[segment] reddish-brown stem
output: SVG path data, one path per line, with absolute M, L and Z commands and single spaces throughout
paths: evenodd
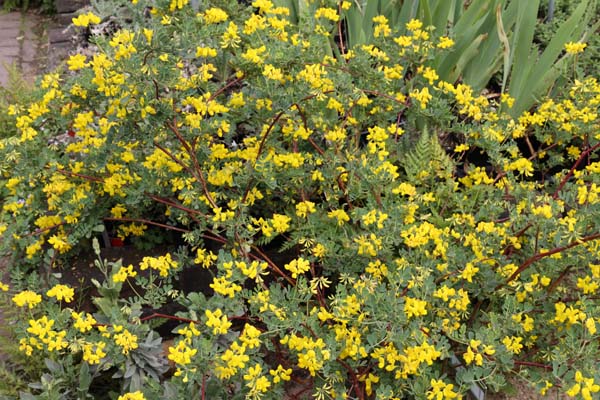
M 293 286 L 295 284 L 294 280 L 285 274 L 269 257 L 256 246 L 252 245 L 251 247 L 253 251 L 254 251 L 260 255 L 261 259 L 265 261 L 269 266 L 270 268 L 276 272 L 282 277 L 289 283 Z
M 201 390 L 201 400 L 205 400 L 206 388 L 206 374 L 203 374 Z
M 517 238 L 523 235 L 529 228 L 533 226 L 533 223 L 531 222 L 529 222 L 526 226 L 516 233 L 513 236 Z
M 588 148 L 582 152 L 577 160 L 573 165 L 565 177 L 563 178 L 558 187 L 553 195 L 553 199 L 557 199 L 561 191 L 568 181 L 573 175 L 576 168 L 593 152 L 600 147 L 600 143 L 593 146 Z
M 213 233 L 212 232 L 210 233 L 215 235 L 216 236 L 209 235 L 205 233 L 200 235 L 202 236 L 200 237 L 207 239 L 215 241 L 223 244 L 227 243 L 227 240 L 221 236 Z
M 362 89 L 362 91 L 368 94 L 371 94 L 375 96 L 382 97 L 395 102 L 406 105 L 405 104 L 407 103 L 401 101 L 398 99 L 390 95 L 386 94 L 376 91 L 366 89 Z
M 179 159 L 172 154 L 172 152 L 156 142 L 154 142 L 154 146 L 156 147 L 164 153 L 176 163 L 189 172 L 193 175 L 193 172 L 189 166 L 184 163 Z
M 565 277 L 568 273 L 571 268 L 569 265 L 552 283 L 548 288 L 546 292 L 551 293 Z
M 278 113 L 273 119 L 269 125 L 266 132 L 265 133 L 262 138 L 255 158 L 254 163 L 256 163 L 256 162 L 260 156 L 264 148 L 264 146 L 269 135 L 272 130 L 281 117 L 285 114 L 286 110 L 283 110 Z
M 95 182 L 99 182 L 101 183 L 105 181 L 101 178 L 85 175 L 64 170 L 60 169 L 57 169 L 57 172 L 67 176 L 76 177 L 77 177 L 90 181 Z
M 244 75 L 240 77 L 235 79 L 231 81 L 224 86 L 219 89 L 214 93 L 212 94 L 208 100 L 209 101 L 211 101 L 228 89 L 238 83 L 244 79 Z
M 307 132 L 309 130 L 308 125 L 306 117 L 299 104 L 295 103 L 291 106 L 295 106 L 295 107 L 298 112 L 303 123 L 304 128 Z M 320 155 L 324 155 L 324 151 L 317 145 L 311 137 L 310 136 L 307 140 Z
M 336 361 L 345 368 L 349 375 L 352 382 L 352 387 L 355 393 L 358 397 L 358 399 L 363 400 L 365 399 L 365 396 L 358 378 L 356 372 L 343 360 L 337 357 Z
M 45 232 L 61 226 L 66 224 L 65 222 L 61 222 L 61 223 L 45 228 L 41 229 L 38 229 L 26 235 L 24 235 L 24 237 L 28 237 L 37 235 L 41 234 Z
M 558 247 L 544 252 L 538 253 L 529 258 L 523 262 L 515 272 L 503 283 L 497 286 L 496 289 L 497 290 L 501 288 L 505 285 L 512 281 L 531 265 L 537 261 L 541 259 L 577 246 L 589 241 L 594 240 L 600 238 L 600 233 L 597 233 L 577 240 L 565 246 Z
M 140 318 L 140 322 L 143 322 L 157 318 L 162 318 L 172 320 L 189 323 L 192 322 L 196 324 L 202 323 L 201 322 L 201 321 L 180 317 L 175 316 L 166 314 L 158 313 L 154 313 L 142 318 Z
M 162 197 L 150 194 L 147 193 L 146 195 L 153 200 L 157 201 L 158 202 L 169 206 L 183 211 L 187 213 L 192 215 L 196 214 L 201 216 L 206 217 L 206 215 L 200 211 L 191 209 L 183 206 L 168 199 L 162 198 Z
M 525 136 L 525 140 L 531 155 L 532 156 L 536 154 L 536 151 L 535 151 L 531 142 L 529 138 L 529 136 Z
M 315 143 L 313 139 L 309 137 L 308 140 L 308 141 L 318 153 L 322 156 L 324 155 L 324 151 Z
M 337 24 L 338 33 L 339 39 L 339 45 L 341 54 L 344 55 L 346 54 L 345 48 L 343 34 L 342 25 L 342 21 L 343 19 L 341 17 L 342 13 L 342 9 L 341 2 L 339 2 L 338 5 L 338 10 L 339 18 Z
M 519 360 L 515 361 L 514 362 L 515 365 L 524 366 L 528 366 L 540 368 L 548 370 L 552 370 L 552 366 L 539 363 L 535 362 L 525 361 L 517 361 Z
M 213 208 L 217 208 L 217 204 L 212 197 L 209 190 L 201 168 L 195 153 L 189 144 L 181 134 L 177 126 L 177 122 L 175 119 L 171 122 L 167 122 L 166 124 L 169 129 L 175 134 L 177 138 L 184 148 L 190 157 L 194 165 L 195 173 L 192 173 L 201 184 L 204 194 L 209 202 Z
M 106 217 L 102 219 L 106 221 L 130 222 L 137 222 L 160 227 L 167 229 L 185 233 L 190 231 L 185 229 L 173 226 L 160 223 L 144 219 L 134 218 L 122 218 Z

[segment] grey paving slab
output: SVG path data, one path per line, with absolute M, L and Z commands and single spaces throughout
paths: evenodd
M 10 12 L 12 13 L 0 14 L 0 86 L 5 85 L 8 81 L 8 74 L 6 70 L 6 65 L 15 65 L 20 68 L 24 77 L 28 79 L 32 79 L 39 68 L 37 62 L 40 40 L 36 33 L 40 19 L 38 16 L 31 14 L 23 14 L 19 12 Z
M 25 40 L 21 47 L 21 61 L 24 63 L 30 63 L 34 62 L 37 56 L 37 43 L 31 40 Z
M 18 58 L 18 57 L 20 53 L 20 47 L 16 46 L 13 46 L 9 47 L 0 47 L 0 63 L 1 63 L 11 58 Z
M 17 12 L 12 12 L 5 14 L 0 14 L 0 32 L 4 31 L 17 30 L 19 29 L 21 22 L 21 14 Z

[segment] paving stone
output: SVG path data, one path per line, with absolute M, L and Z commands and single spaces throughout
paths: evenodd
M 14 30 L 18 31 L 20 27 L 21 23 L 21 17 L 20 13 L 10 12 L 12 13 L 4 14 L 0 15 L 0 36 L 6 31 L 14 31 Z
M 0 86 L 3 86 L 7 84 L 9 79 L 9 74 L 7 68 L 10 68 L 11 64 L 16 63 L 16 59 L 11 61 L 10 59 L 4 60 L 6 59 L 1 59 L 0 64 Z
M 20 50 L 20 46 L 12 46 L 8 47 L 0 47 L 0 63 L 12 58 L 17 59 L 19 55 Z
M 37 43 L 31 40 L 26 40 L 22 42 L 21 51 L 21 61 L 25 63 L 29 63 L 34 62 L 37 56 Z
M 68 42 L 70 43 L 72 35 L 72 33 L 71 33 L 63 27 L 54 27 L 56 28 L 52 28 L 48 31 L 48 35 L 49 41 L 53 46 L 56 43 Z
M 64 27 L 63 28 L 71 24 L 73 18 L 77 17 L 77 13 L 76 12 L 73 12 L 69 13 L 65 13 L 57 14 L 54 18 L 57 24 L 58 24 Z
M 39 18 L 32 16 L 25 18 L 22 25 L 23 35 L 22 35 L 26 40 L 30 40 L 36 42 L 40 39 L 36 33 L 37 28 L 38 29 L 41 22 Z
M 76 11 L 81 8 L 89 4 L 89 0 L 55 0 L 55 6 L 58 14 L 64 13 L 68 13 Z

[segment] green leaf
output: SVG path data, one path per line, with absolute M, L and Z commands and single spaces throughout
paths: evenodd
M 83 394 L 83 398 L 88 393 L 90 385 L 92 381 L 92 378 L 89 370 L 89 366 L 87 362 L 82 362 L 79 373 L 79 386 L 78 391 Z
M 508 78 L 510 70 L 510 45 L 504 27 L 502 17 L 502 10 L 499 5 L 496 10 L 497 31 L 499 40 L 500 40 L 503 46 L 503 76 L 501 90 L 502 94 L 504 92 Z
M 511 65 L 512 65 L 510 88 L 511 95 L 515 97 L 513 93 L 523 93 L 522 88 L 525 84 L 533 63 L 531 49 L 537 18 L 537 13 L 539 6 L 539 0 L 530 0 L 532 1 L 518 2 L 518 14 L 512 41 Z
M 583 0 L 577 7 L 573 13 L 559 28 L 546 48 L 538 59 L 531 56 L 525 68 L 515 61 L 512 68 L 512 74 L 516 74 L 516 81 L 513 87 L 513 76 L 511 75 L 510 89 L 511 96 L 517 100 L 511 111 L 514 118 L 530 107 L 538 96 L 549 89 L 560 72 L 557 67 L 557 57 L 562 53 L 567 42 L 579 40 L 582 33 L 587 27 L 592 14 L 591 12 L 586 13 L 590 4 L 588 0 Z M 593 32 L 598 25 L 587 30 Z M 595 0 L 590 8 L 595 8 Z M 535 53 L 535 49 L 530 52 Z

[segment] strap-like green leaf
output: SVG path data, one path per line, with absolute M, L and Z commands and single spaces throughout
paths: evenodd
M 511 94 L 515 91 L 522 92 L 521 88 L 525 83 L 531 69 L 532 64 L 531 55 L 531 46 L 537 21 L 537 14 L 539 7 L 539 0 L 529 0 L 525 1 L 518 1 L 518 14 L 513 37 L 511 49 L 512 50 L 511 59 L 512 66 L 510 88 Z
M 557 75 L 556 68 L 553 68 L 557 59 L 563 51 L 565 44 L 570 41 L 574 41 L 578 40 L 588 25 L 592 12 L 587 13 L 585 12 L 596 5 L 594 0 L 590 6 L 589 0 L 582 0 L 573 13 L 559 28 L 539 58 L 536 57 L 529 60 L 526 71 L 528 73 L 523 72 L 523 76 L 517 85 L 513 87 L 512 75 L 510 85 L 510 94 L 517 99 L 510 113 L 515 117 L 519 115 L 530 107 L 538 96 L 547 91 L 555 80 Z M 519 70 L 520 66 L 515 60 L 513 64 L 513 70 L 512 74 Z

